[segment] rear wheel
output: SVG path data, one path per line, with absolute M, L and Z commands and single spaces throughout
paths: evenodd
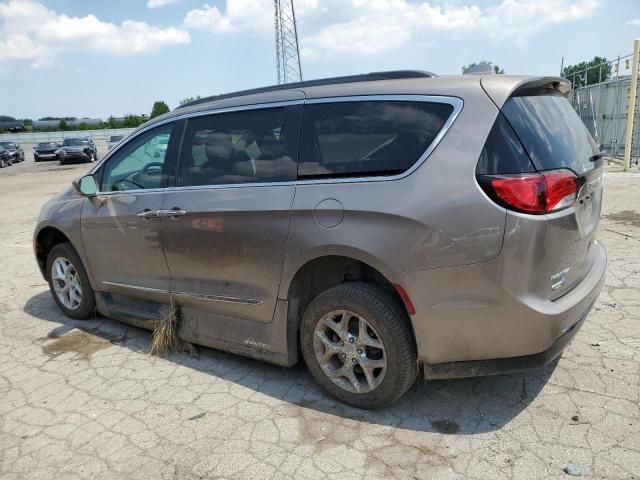
M 399 302 L 385 290 L 370 284 L 354 282 L 340 285 L 327 290 L 314 299 L 305 312 L 301 327 L 300 338 L 303 356 L 315 380 L 332 395 L 343 402 L 359 408 L 374 409 L 385 407 L 400 398 L 415 381 L 418 372 L 415 348 L 407 316 Z
M 70 243 L 61 243 L 52 249 L 47 258 L 47 277 L 52 295 L 59 308 L 69 317 L 77 319 L 86 319 L 93 315 L 95 308 L 95 300 L 94 293 L 83 265 L 75 250 Z

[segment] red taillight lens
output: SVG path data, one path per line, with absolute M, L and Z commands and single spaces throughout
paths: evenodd
M 507 208 L 526 213 L 541 214 L 552 212 L 571 206 L 576 197 L 578 189 L 578 178 L 569 170 L 556 170 L 544 172 L 509 175 L 499 175 L 495 176 L 485 175 L 478 176 L 479 183 L 490 197 Z

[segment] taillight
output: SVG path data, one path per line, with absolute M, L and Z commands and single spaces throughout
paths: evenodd
M 555 170 L 542 172 L 507 175 L 478 175 L 478 180 L 483 189 L 493 200 L 507 208 L 525 213 L 536 214 L 542 214 L 556 211 L 572 206 L 578 192 L 579 182 L 574 173 L 568 170 Z

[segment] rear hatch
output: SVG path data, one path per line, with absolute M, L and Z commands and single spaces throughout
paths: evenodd
M 492 133 L 496 137 L 496 125 L 500 125 L 499 141 L 510 143 L 511 152 L 506 154 L 485 149 L 478 165 L 477 174 L 478 181 L 489 196 L 508 210 L 505 246 L 519 249 L 522 254 L 522 263 L 519 268 L 530 292 L 554 300 L 565 294 L 586 276 L 593 264 L 595 235 L 600 215 L 602 199 L 602 159 L 596 144 L 586 128 L 565 97 L 558 91 L 556 82 L 537 89 L 524 89 L 508 98 L 502 107 Z M 517 157 L 517 162 L 500 160 L 500 155 Z M 518 242 L 525 243 L 522 247 L 513 246 Z

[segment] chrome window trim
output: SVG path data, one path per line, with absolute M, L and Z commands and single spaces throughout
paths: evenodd
M 160 294 L 164 294 L 173 296 L 184 297 L 201 300 L 248 305 L 261 305 L 264 303 L 262 299 L 256 298 L 247 298 L 224 295 L 207 294 L 203 294 L 166 290 L 120 283 L 107 281 L 102 281 L 103 284 L 108 286 Z
M 137 132 L 130 138 L 126 137 L 103 158 L 89 173 L 93 174 L 117 151 L 136 137 L 154 128 L 173 122 L 215 114 L 219 114 L 258 109 L 275 108 L 293 105 L 299 105 L 367 101 L 414 101 L 432 103 L 445 103 L 453 106 L 453 111 L 439 132 L 426 150 L 410 168 L 399 174 L 386 176 L 382 175 L 357 177 L 308 179 L 279 182 L 263 182 L 171 187 L 152 189 L 141 189 L 112 192 L 98 192 L 98 194 L 104 196 L 197 190 L 204 190 L 234 188 L 303 185 L 351 183 L 378 182 L 399 180 L 410 175 L 421 166 L 441 142 L 463 109 L 464 102 L 460 97 L 434 95 L 406 94 L 388 95 L 376 94 L 374 95 L 357 95 L 315 98 L 304 100 L 300 99 L 294 100 L 211 109 L 188 113 L 169 118 L 149 126 Z

